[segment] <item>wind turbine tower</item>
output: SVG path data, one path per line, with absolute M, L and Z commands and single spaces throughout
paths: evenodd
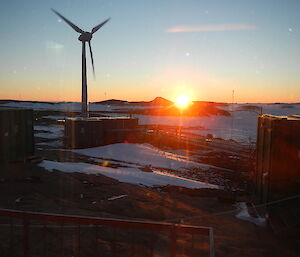
M 92 50 L 91 45 L 91 40 L 93 36 L 93 34 L 97 31 L 106 23 L 111 19 L 109 18 L 107 19 L 98 25 L 96 26 L 89 32 L 84 31 L 67 19 L 55 10 L 51 8 L 51 10 L 63 20 L 72 28 L 81 35 L 77 39 L 82 42 L 82 116 L 84 117 L 88 117 L 88 111 L 87 90 L 87 84 L 86 63 L 86 42 L 88 42 L 92 65 L 93 70 L 93 74 L 95 77 L 94 63 Z

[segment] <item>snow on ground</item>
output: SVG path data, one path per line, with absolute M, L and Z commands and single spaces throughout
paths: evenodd
M 55 140 L 57 141 L 43 142 L 36 143 L 37 146 L 49 146 L 57 148 L 59 148 L 63 146 L 63 142 L 61 141 L 59 141 Z
M 54 120 L 65 119 L 66 117 L 62 115 L 48 115 L 46 116 L 42 116 L 42 118 Z
M 55 139 L 59 137 L 60 137 L 60 135 L 52 133 L 35 133 L 35 136 L 38 137 L 48 139 Z
M 165 125 L 182 126 L 186 128 L 191 127 L 204 127 L 204 129 L 196 129 L 192 130 L 186 129 L 181 130 L 184 133 L 191 133 L 205 136 L 209 133 L 214 135 L 214 137 L 219 137 L 225 139 L 231 139 L 241 142 L 256 141 L 256 135 L 257 117 L 260 113 L 259 107 L 262 107 L 262 113 L 277 115 L 288 115 L 292 114 L 300 115 L 300 104 L 256 104 L 235 104 L 232 106 L 225 107 L 220 106 L 219 108 L 231 112 L 232 116 L 227 116 L 215 115 L 199 117 L 185 117 L 163 116 L 132 115 L 135 117 L 139 118 L 139 124 L 158 124 Z M 0 104 L 0 106 L 31 108 L 37 110 L 81 111 L 81 103 L 68 102 L 48 103 L 20 102 L 11 102 L 4 104 Z M 128 106 L 124 105 L 120 106 L 114 105 L 104 105 L 92 103 L 88 106 L 91 111 L 111 111 L 126 108 L 134 109 L 149 108 L 144 106 Z M 119 114 L 110 113 L 108 114 L 103 113 L 104 115 L 115 116 L 119 116 Z M 255 106 L 259 108 L 251 109 L 251 106 Z
M 118 168 L 118 169 L 107 167 L 100 166 L 84 163 L 57 162 L 45 160 L 38 165 L 52 172 L 55 169 L 64 172 L 71 172 L 69 173 L 78 172 L 88 174 L 101 174 L 115 179 L 121 182 L 123 182 L 135 184 L 139 184 L 147 186 L 161 186 L 170 185 L 186 187 L 191 188 L 218 188 L 218 186 L 175 176 L 159 172 L 144 172 L 136 168 Z
M 57 103 L 57 102 L 50 103 L 44 102 L 46 103 L 38 102 L 8 102 L 10 103 L 1 104 L 1 106 L 9 107 L 22 108 L 28 108 L 36 110 L 49 110 L 60 111 L 58 110 L 65 111 L 80 111 L 81 109 L 81 103 L 71 102 L 61 102 Z
M 257 114 L 253 113 L 240 113 L 233 113 L 232 116 L 225 116 L 215 115 L 200 117 L 186 117 L 164 116 L 157 116 L 135 115 L 133 116 L 139 118 L 139 124 L 143 125 L 150 124 L 159 124 L 177 126 L 183 126 L 182 134 L 186 133 L 206 136 L 207 134 L 211 134 L 215 137 L 226 139 L 232 139 L 241 142 L 248 142 L 250 136 L 253 142 L 256 138 L 256 134 Z M 183 129 L 189 127 L 202 127 L 205 129 Z
M 185 157 L 190 159 L 188 160 L 192 160 L 196 159 L 194 157 L 202 156 L 202 155 L 212 151 L 213 150 L 198 150 L 182 149 L 175 149 L 169 148 L 168 147 L 167 152 L 172 153 L 178 155 L 182 155 L 187 156 Z
M 143 125 L 150 124 L 157 124 L 177 126 L 183 126 L 184 128 L 193 127 L 202 127 L 205 129 L 182 129 L 182 133 L 191 133 L 205 136 L 209 133 L 217 137 L 225 139 L 231 139 L 241 142 L 256 141 L 257 123 L 257 117 L 261 112 L 258 110 L 243 110 L 240 108 L 245 108 L 252 104 L 235 104 L 232 109 L 225 107 L 220 107 L 220 108 L 231 112 L 231 116 L 214 115 L 199 117 L 187 117 L 165 116 L 132 115 L 135 117 L 139 118 L 139 124 Z M 254 105 L 262 108 L 263 113 L 275 115 L 300 115 L 300 104 L 253 104 Z
M 148 144 L 131 144 L 119 143 L 105 146 L 82 149 L 72 150 L 73 151 L 90 157 L 107 159 L 118 160 L 143 166 L 152 166 L 156 168 L 170 169 L 175 170 L 185 170 L 188 168 L 199 168 L 203 170 L 207 170 L 211 168 L 228 171 L 227 169 L 221 168 L 211 165 L 204 164 L 196 162 L 190 160 L 188 156 L 180 155 L 169 152 L 166 152 L 159 149 Z
M 49 139 L 53 139 L 58 138 L 63 136 L 64 132 L 64 127 L 62 126 L 47 126 L 35 125 L 34 128 L 34 130 L 39 131 L 48 131 L 46 132 L 41 132 L 35 133 L 36 138 L 37 137 L 40 137 Z
M 255 224 L 260 226 L 264 226 L 266 221 L 266 219 L 261 217 L 252 217 L 249 213 L 247 205 L 245 202 L 238 202 L 240 203 L 236 203 L 235 205 L 237 209 L 238 213 L 236 214 L 236 218 L 251 222 Z
M 21 108 L 27 108 L 37 110 L 45 110 L 64 111 L 69 112 L 76 111 L 80 112 L 81 110 L 81 103 L 79 102 L 10 102 L 8 103 L 0 104 L 0 106 L 4 107 Z M 137 109 L 154 108 L 158 106 L 129 106 L 123 105 L 119 106 L 117 105 L 101 104 L 89 103 L 89 110 L 92 111 L 108 111 L 124 109 Z

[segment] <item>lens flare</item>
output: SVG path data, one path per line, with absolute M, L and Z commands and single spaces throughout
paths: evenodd
M 178 96 L 176 100 L 176 103 L 177 107 L 181 108 L 182 109 L 186 108 L 190 103 L 190 97 L 188 95 L 182 94 Z

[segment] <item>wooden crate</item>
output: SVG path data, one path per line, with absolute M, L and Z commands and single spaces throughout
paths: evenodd
M 0 162 L 18 161 L 23 160 L 27 157 L 34 154 L 34 147 L 33 124 L 33 110 L 29 109 L 5 108 L 0 108 Z

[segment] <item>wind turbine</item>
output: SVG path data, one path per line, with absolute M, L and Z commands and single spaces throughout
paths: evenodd
M 78 27 L 59 13 L 56 10 L 52 9 L 51 10 L 63 20 L 77 32 L 81 34 L 78 38 L 78 40 L 82 42 L 82 116 L 84 117 L 88 117 L 87 93 L 87 84 L 86 63 L 86 42 L 88 42 L 89 46 L 89 50 L 90 52 L 93 71 L 93 75 L 95 76 L 94 63 L 92 50 L 91 45 L 91 40 L 93 36 L 93 34 L 97 31 L 106 23 L 111 19 L 109 18 L 107 19 L 98 25 L 96 26 L 89 32 L 84 31 Z

